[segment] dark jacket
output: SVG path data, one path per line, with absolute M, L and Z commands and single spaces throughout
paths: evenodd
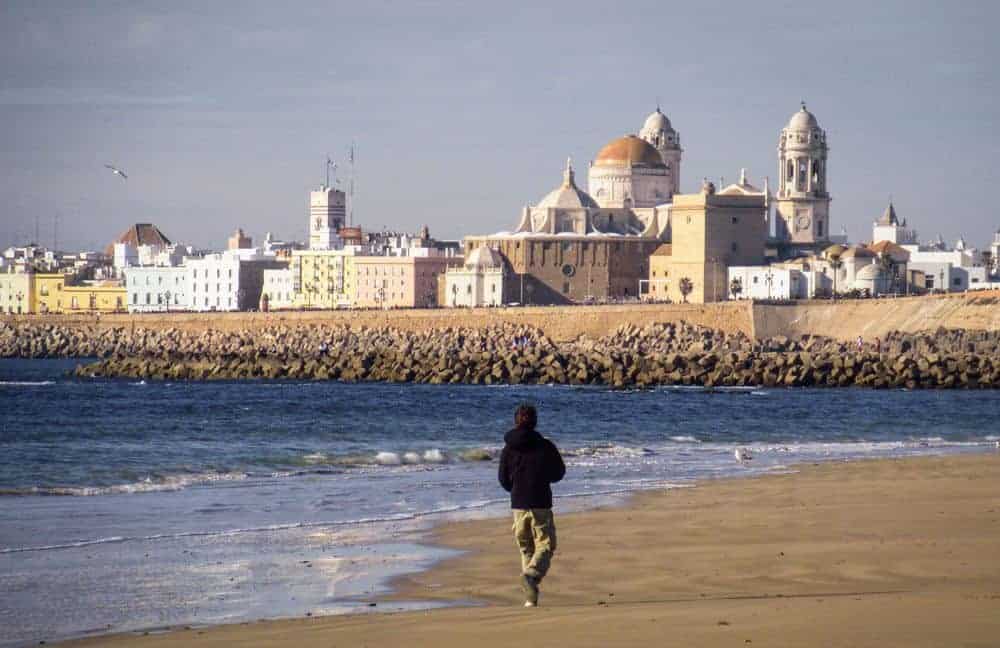
M 511 509 L 552 508 L 552 495 L 550 484 L 560 481 L 565 473 L 565 465 L 556 446 L 533 429 L 523 428 L 516 428 L 509 431 L 504 438 L 506 444 L 501 454 L 498 474 L 499 482 L 505 490 L 511 493 Z

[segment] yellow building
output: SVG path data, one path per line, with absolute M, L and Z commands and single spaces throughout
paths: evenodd
M 649 279 L 642 295 L 644 299 L 699 303 L 726 300 L 728 293 L 727 278 L 729 266 L 759 265 L 763 263 L 764 249 L 768 230 L 766 193 L 749 184 L 743 179 L 717 193 L 712 183 L 706 183 L 700 193 L 674 195 L 671 210 L 671 244 L 660 246 L 650 258 Z
M 81 313 L 106 313 L 125 312 L 127 308 L 127 298 L 126 288 L 118 282 L 95 282 L 76 285 L 63 286 L 62 293 L 63 312 L 68 314 Z
M 34 275 L 34 288 L 36 312 L 43 313 L 61 313 L 68 304 L 63 292 L 72 275 L 60 273 L 39 273 Z
M 24 272 L 22 268 L 8 267 L 7 271 L 0 274 L 0 314 L 24 314 L 36 312 L 36 308 L 34 284 L 34 273 Z
M 294 297 L 294 306 L 298 308 L 325 309 L 348 308 L 354 305 L 357 287 L 357 275 L 354 252 L 350 250 L 297 250 L 292 252 L 292 262 L 291 266 Z

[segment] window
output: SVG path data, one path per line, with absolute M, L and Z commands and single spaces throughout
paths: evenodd
M 739 249 L 739 244 L 735 241 L 734 240 L 731 244 L 731 250 L 733 253 L 737 253 Z
M 138 304 L 139 300 L 138 295 L 138 293 L 133 293 L 132 298 L 132 303 L 134 304 Z
M 733 216 L 732 219 L 732 224 L 736 225 L 739 224 L 739 217 L 737 216 Z
M 817 221 L 817 235 L 820 237 L 824 236 L 823 235 L 823 222 L 821 221 Z

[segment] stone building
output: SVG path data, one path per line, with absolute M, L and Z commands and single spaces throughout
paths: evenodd
M 630 172 L 655 169 L 663 172 L 663 165 L 656 166 L 657 152 L 646 142 L 633 137 L 624 142 L 617 140 L 604 148 L 592 167 L 617 168 L 623 172 L 620 178 L 603 185 L 606 189 L 604 205 L 576 186 L 573 168 L 567 163 L 562 183 L 535 206 L 526 207 L 515 230 L 487 236 L 468 236 L 464 241 L 466 257 L 483 245 L 500 253 L 507 269 L 503 301 L 527 304 L 553 304 L 636 297 L 640 280 L 648 278 L 648 257 L 669 235 L 669 207 L 639 208 L 607 205 L 624 204 L 638 193 L 647 201 L 657 186 L 667 192 L 666 175 L 630 176 Z M 628 157 L 630 151 L 640 156 L 639 160 Z
M 779 177 L 778 190 L 775 199 L 776 219 L 775 235 L 781 249 L 779 254 L 786 258 L 805 252 L 818 252 L 830 243 L 830 196 L 827 186 L 827 165 L 828 147 L 826 134 L 813 114 L 807 110 L 804 102 L 800 110 L 795 113 L 781 132 L 778 147 Z
M 649 261 L 649 278 L 643 285 L 643 297 L 647 299 L 702 303 L 728 299 L 729 266 L 750 266 L 763 264 L 768 228 L 765 192 L 748 183 L 744 173 L 739 182 L 717 193 L 713 184 L 706 181 L 700 193 L 674 195 L 671 210 L 671 246 L 659 248 Z
M 448 268 L 445 274 L 444 296 L 441 305 L 456 307 L 498 306 L 503 303 L 504 287 L 504 262 L 499 253 L 484 245 L 472 251 L 466 258 L 462 267 Z

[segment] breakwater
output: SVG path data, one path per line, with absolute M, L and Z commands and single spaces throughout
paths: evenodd
M 882 338 L 877 350 L 869 339 L 860 350 L 854 343 L 808 335 L 793 339 L 781 335 L 757 341 L 741 332 L 727 332 L 685 323 L 666 323 L 643 326 L 623 325 L 609 335 L 566 342 L 554 341 L 538 328 L 508 324 L 484 328 L 449 328 L 416 332 L 387 328 L 355 328 L 346 326 L 276 327 L 255 330 L 190 332 L 176 329 L 153 330 L 116 328 L 87 329 L 5 324 L 0 330 L 0 357 L 100 357 L 98 361 L 77 367 L 76 375 L 88 377 L 123 377 L 160 380 L 321 380 L 491 384 L 602 384 L 618 388 L 663 385 L 743 386 L 858 386 L 878 388 L 1000 388 L 1000 331 L 939 330 L 921 333 L 891 333 Z

